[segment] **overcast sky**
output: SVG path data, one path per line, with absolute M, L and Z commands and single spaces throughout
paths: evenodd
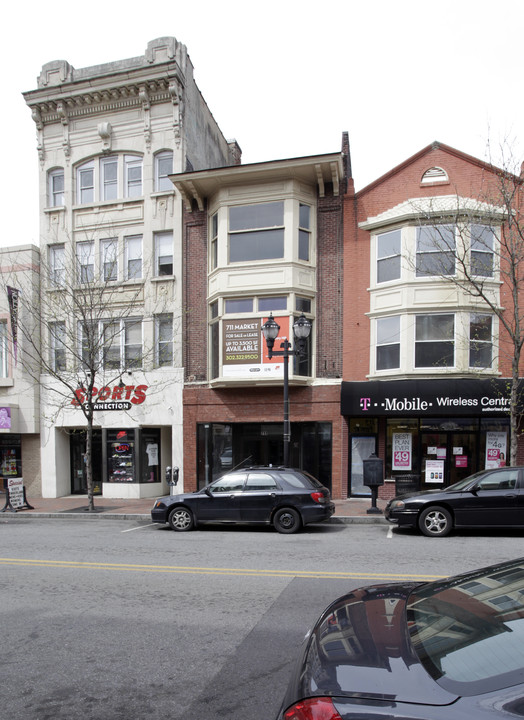
M 177 0 L 152 0 L 148 3 L 99 1 L 54 6 L 32 0 L 10 6 L 0 34 L 2 69 L 2 105 L 1 122 L 4 168 L 2 176 L 2 246 L 31 242 L 39 245 L 36 131 L 21 93 L 36 88 L 36 79 L 44 63 L 61 58 L 80 68 L 144 54 L 148 41 L 161 36 L 173 36 L 186 45 L 194 67 L 195 80 L 226 138 L 238 140 L 245 163 L 340 151 L 342 131 L 349 132 L 353 173 L 358 190 L 436 139 L 484 160 L 496 156 L 500 143 L 508 141 L 518 155 L 523 145 L 524 92 L 522 87 L 524 7 L 522 0 L 441 0 L 437 4 L 418 0 L 323 0 L 266 0 L 262 4 L 243 0 L 201 0 L 195 3 Z

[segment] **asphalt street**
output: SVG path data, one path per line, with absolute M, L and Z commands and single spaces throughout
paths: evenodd
M 276 714 L 295 658 L 308 627 L 332 599 L 360 585 L 402 581 L 426 581 L 522 555 L 522 533 L 464 533 L 441 539 L 427 538 L 411 532 L 396 532 L 386 525 L 317 525 L 297 535 L 280 535 L 268 528 L 255 529 L 215 527 L 184 534 L 140 520 L 96 520 L 92 522 L 11 516 L 0 518 L 1 565 L 3 716 L 15 720 L 103 720 L 150 718 L 196 718 L 240 720 L 272 720 Z

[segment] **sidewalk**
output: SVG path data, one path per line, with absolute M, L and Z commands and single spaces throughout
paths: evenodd
M 94 498 L 95 512 L 90 514 L 87 510 L 87 496 L 78 495 L 55 498 L 26 498 L 33 509 L 23 509 L 14 513 L 7 510 L 0 516 L 21 517 L 78 517 L 116 519 L 129 519 L 150 520 L 150 512 L 154 502 L 155 498 L 135 499 L 110 499 L 98 496 Z M 371 507 L 371 498 L 352 498 L 343 500 L 335 500 L 336 512 L 329 522 L 356 523 L 367 523 L 386 522 L 381 514 L 371 514 L 366 511 Z M 5 506 L 5 494 L 0 492 L 0 510 Z M 385 506 L 385 501 L 378 500 L 377 505 L 379 509 L 383 510 Z

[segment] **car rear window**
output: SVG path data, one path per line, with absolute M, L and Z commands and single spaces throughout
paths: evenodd
M 303 489 L 314 489 L 321 488 L 322 484 L 317 479 L 305 472 L 297 473 L 286 472 L 284 471 L 278 474 L 280 477 L 293 487 Z
M 491 570 L 472 573 L 459 579 L 429 584 L 416 589 L 410 596 L 407 607 L 407 617 L 411 640 L 414 650 L 427 671 L 440 685 L 449 691 L 463 695 L 479 694 L 524 682 L 524 559 Z

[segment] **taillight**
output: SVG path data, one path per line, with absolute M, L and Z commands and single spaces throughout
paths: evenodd
M 311 496 L 314 501 L 318 503 L 323 503 L 325 502 L 325 498 L 322 492 L 313 492 L 312 491 Z
M 312 698 L 298 702 L 285 711 L 283 717 L 284 720 L 343 720 L 336 710 L 330 698 L 319 697 Z

